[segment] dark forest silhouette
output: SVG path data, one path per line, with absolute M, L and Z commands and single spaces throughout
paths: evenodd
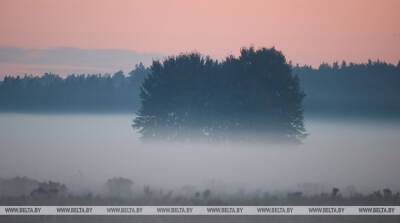
M 150 74 L 143 83 L 141 93 L 142 105 L 133 126 L 139 129 L 144 138 L 169 139 L 190 139 L 199 137 L 214 140 L 224 140 L 228 139 L 247 140 L 251 137 L 271 137 L 278 139 L 296 141 L 306 135 L 303 123 L 303 113 L 302 102 L 304 95 L 300 88 L 297 76 L 292 75 L 290 66 L 281 52 L 274 49 L 265 49 L 243 48 L 238 58 L 231 56 L 220 62 L 215 61 L 207 57 L 203 57 L 199 54 L 184 54 L 174 57 L 170 57 L 162 61 L 153 61 Z
M 317 70 L 309 66 L 295 66 L 292 71 L 299 76 L 301 85 L 307 96 L 305 100 L 305 112 L 327 115 L 335 115 L 352 114 L 360 116 L 366 115 L 395 116 L 400 114 L 400 60 L 397 65 L 389 64 L 385 62 L 369 60 L 367 63 L 353 64 L 355 63 L 348 63 L 344 61 L 340 63 L 336 62 L 331 65 L 325 63 L 320 65 Z
M 151 71 L 142 65 L 138 65 L 128 76 L 119 71 L 113 75 L 102 75 L 98 74 L 86 75 L 69 75 L 64 78 L 54 74 L 45 74 L 41 76 L 26 75 L 22 76 L 6 76 L 0 83 L 0 111 L 42 111 L 46 112 L 59 111 L 64 112 L 77 111 L 106 112 L 113 111 L 130 112 L 137 111 L 140 106 L 139 91 L 144 79 Z M 350 63 L 344 62 L 329 64 L 323 63 L 317 68 L 296 65 L 292 67 L 292 73 L 300 78 L 300 85 L 306 95 L 304 102 L 305 115 L 316 114 L 328 116 L 335 115 L 354 115 L 359 116 L 371 114 L 379 116 L 396 115 L 400 114 L 400 66 L 400 62 L 396 65 L 378 61 L 369 61 L 365 63 Z M 210 60 L 213 64 L 217 61 Z M 236 66 L 231 63 L 231 67 Z
M 31 75 L 27 75 L 23 77 L 6 76 L 0 84 L 0 110 L 5 111 L 59 111 L 63 112 L 76 111 L 133 111 L 140 105 L 139 94 L 140 86 L 149 70 L 140 63 L 126 76 L 121 70 L 112 75 L 103 75 L 99 74 L 85 75 L 70 75 L 64 78 L 54 74 L 47 73 L 40 77 Z

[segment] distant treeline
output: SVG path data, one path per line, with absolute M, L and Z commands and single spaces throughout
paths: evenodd
M 335 187 L 325 192 L 315 192 L 310 194 L 306 194 L 301 191 L 277 192 L 271 193 L 261 189 L 254 191 L 247 191 L 240 189 L 235 192 L 219 191 L 207 188 L 201 189 L 191 186 L 185 186 L 176 190 L 171 190 L 160 188 L 152 187 L 148 185 L 140 186 L 136 185 L 132 180 L 121 177 L 112 178 L 106 181 L 103 186 L 104 190 L 96 193 L 88 191 L 79 193 L 74 193 L 69 191 L 67 185 L 57 182 L 50 181 L 46 182 L 40 182 L 36 180 L 25 177 L 15 177 L 7 179 L 0 179 L 0 205 L 10 206 L 13 205 L 249 205 L 253 206 L 258 205 L 383 205 L 396 206 L 400 205 L 400 192 L 395 192 L 388 188 L 377 190 L 367 194 L 360 193 L 353 187 L 348 187 L 342 190 Z
M 149 74 L 150 70 L 139 64 L 135 69 L 128 74 L 118 72 L 113 75 L 96 74 L 88 75 L 70 75 L 64 78 L 54 74 L 45 74 L 41 76 L 6 76 L 0 83 L 0 111 L 126 111 L 136 111 L 140 106 L 139 94 L 141 85 L 145 77 Z M 400 114 L 400 62 L 396 65 L 378 61 L 369 61 L 365 63 L 354 63 L 344 62 L 329 64 L 322 64 L 317 68 L 306 66 L 292 65 L 292 73 L 299 76 L 300 84 L 306 95 L 304 102 L 305 114 L 335 114 L 352 113 L 357 115 L 368 114 L 375 114 L 379 115 L 386 114 L 393 115 Z
M 353 63 L 348 63 L 344 61 L 340 63 L 336 62 L 330 65 L 325 63 L 320 65 L 317 70 L 309 66 L 293 66 L 293 73 L 299 75 L 301 85 L 305 92 L 306 96 L 304 102 L 305 112 L 325 114 L 341 114 L 345 113 L 359 115 L 378 114 L 393 115 L 400 114 L 400 62 L 396 65 L 378 61 L 372 61 L 370 60 L 366 63 L 357 64 Z
M 0 111 L 58 111 L 62 112 L 85 111 L 134 111 L 139 107 L 140 103 L 139 96 L 140 86 L 147 74 L 148 75 L 149 69 L 144 67 L 140 62 L 127 76 L 121 70 L 112 75 L 107 74 L 69 75 L 63 78 L 55 74 L 47 73 L 41 76 L 26 75 L 22 77 L 18 76 L 6 76 L 0 84 Z

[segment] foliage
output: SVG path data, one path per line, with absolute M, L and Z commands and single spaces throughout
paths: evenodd
M 344 61 L 340 64 L 336 62 L 331 65 L 326 63 L 322 64 L 316 69 L 309 66 L 301 66 L 297 65 L 293 68 L 293 72 L 299 77 L 303 88 L 307 96 L 304 104 L 306 113 L 316 113 L 326 115 L 339 114 L 337 115 L 352 114 L 359 116 L 372 114 L 381 116 L 398 114 L 400 110 L 400 99 L 398 96 L 400 93 L 400 61 L 397 66 L 393 64 L 389 64 L 385 62 L 369 60 L 367 63 L 348 63 Z
M 138 107 L 139 101 L 139 86 L 149 71 L 140 63 L 130 72 L 127 78 L 122 71 L 117 72 L 113 75 L 102 75 L 98 74 L 86 75 L 77 75 L 73 74 L 63 78 L 57 75 L 47 73 L 42 76 L 25 75 L 24 77 L 16 76 L 6 76 L 0 84 L 0 110 L 7 111 L 61 111 L 65 112 L 72 111 L 130 111 Z
M 142 105 L 134 124 L 146 138 L 169 139 L 190 139 L 194 136 L 215 140 L 237 139 L 242 140 L 248 140 L 252 137 L 271 137 L 295 141 L 305 136 L 305 130 L 303 124 L 303 117 L 302 102 L 304 95 L 300 88 L 298 77 L 291 75 L 291 68 L 282 53 L 274 49 L 265 49 L 243 48 L 238 58 L 231 56 L 220 62 L 211 59 L 195 53 L 170 57 L 161 62 L 155 60 L 151 67 L 151 73 L 144 81 L 141 92 Z

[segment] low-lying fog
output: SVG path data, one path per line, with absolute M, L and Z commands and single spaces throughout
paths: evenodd
M 70 191 L 99 190 L 106 180 L 113 177 L 124 177 L 132 179 L 138 187 L 145 185 L 174 189 L 187 185 L 226 191 L 242 188 L 249 190 L 300 190 L 299 185 L 306 183 L 325 185 L 327 192 L 334 186 L 342 188 L 353 184 L 361 193 L 388 187 L 396 191 L 400 189 L 400 122 L 380 121 L 356 121 L 336 119 L 332 120 L 308 118 L 305 123 L 309 135 L 302 144 L 297 146 L 226 144 L 211 145 L 206 143 L 193 145 L 189 143 L 154 144 L 142 143 L 139 139 L 139 134 L 130 126 L 135 115 L 129 114 L 79 115 L 41 114 L 4 114 L 0 115 L 0 178 L 19 176 L 26 176 L 40 180 L 49 180 L 60 181 L 66 184 Z

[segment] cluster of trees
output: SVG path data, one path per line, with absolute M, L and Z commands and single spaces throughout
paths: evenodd
M 251 137 L 271 137 L 285 140 L 296 141 L 305 136 L 305 130 L 303 124 L 303 112 L 302 103 L 304 95 L 300 87 L 298 78 L 291 73 L 291 66 L 287 63 L 283 54 L 273 48 L 269 49 L 264 48 L 256 50 L 252 48 L 243 48 L 239 57 L 231 56 L 220 62 L 196 53 L 184 54 L 174 57 L 169 57 L 162 61 L 154 61 L 150 68 L 151 72 L 142 85 L 141 93 L 142 105 L 134 122 L 134 127 L 139 128 L 144 138 L 171 139 L 190 139 L 194 136 L 215 140 L 235 139 L 247 140 Z
M 304 104 L 306 113 L 316 113 L 326 115 L 331 115 L 335 114 L 340 115 L 346 114 L 365 115 L 394 115 L 399 114 L 400 110 L 400 70 L 400 62 L 396 65 L 379 61 L 372 61 L 370 60 L 366 63 L 355 64 L 344 62 L 340 63 L 336 62 L 332 64 L 322 64 L 316 69 L 309 66 L 299 66 L 297 65 L 293 67 L 293 72 L 299 76 L 301 84 L 307 96 Z
M 334 187 L 330 191 L 307 194 L 301 191 L 268 193 L 270 192 L 260 190 L 254 191 L 246 191 L 242 189 L 235 192 L 220 191 L 209 189 L 199 189 L 195 187 L 184 187 L 176 191 L 172 190 L 165 190 L 158 188 L 147 186 L 133 187 L 133 181 L 124 177 L 110 178 L 105 184 L 106 190 L 102 193 L 95 194 L 91 192 L 81 194 L 75 194 L 68 191 L 66 185 L 58 182 L 49 181 L 47 182 L 41 182 L 25 177 L 16 177 L 8 179 L 0 179 L 0 205 L 43 205 L 47 204 L 60 205 L 168 205 L 391 205 L 395 206 L 400 204 L 400 193 L 387 188 L 381 190 L 377 190 L 367 194 L 360 193 L 353 189 L 351 193 L 343 192 L 338 188 Z M 35 187 L 31 186 L 35 183 Z
M 47 182 L 40 182 L 34 179 L 26 177 L 13 177 L 15 178 L 4 179 L 0 179 L 0 196 L 5 197 L 13 197 L 28 196 L 37 199 L 47 199 L 61 196 L 65 196 L 67 192 L 67 189 L 65 185 L 58 182 L 49 181 Z
M 67 186 L 58 182 L 49 181 L 47 182 L 40 182 L 37 187 L 30 194 L 30 196 L 36 199 L 50 199 L 55 197 L 59 197 L 66 196 L 67 192 Z
M 131 111 L 137 108 L 140 104 L 139 97 L 139 91 L 141 83 L 150 70 L 139 63 L 127 76 L 121 71 L 117 72 L 112 75 L 105 74 L 81 75 L 70 75 L 64 78 L 54 74 L 46 74 L 39 76 L 26 75 L 22 77 L 18 76 L 6 76 L 0 84 L 0 110 L 5 111 L 61 111 L 65 112 L 72 111 Z

